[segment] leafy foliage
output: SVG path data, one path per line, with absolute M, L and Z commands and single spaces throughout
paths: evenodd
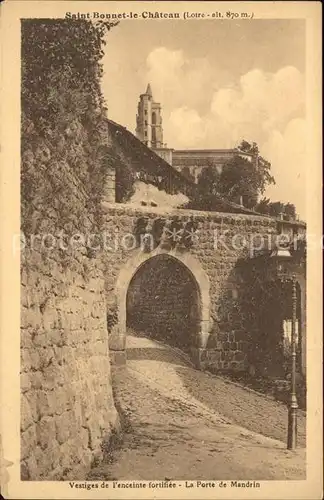
M 275 202 L 271 202 L 269 198 L 263 197 L 258 203 L 255 208 L 258 212 L 272 216 L 279 217 L 282 213 L 285 220 L 296 220 L 296 210 L 295 205 L 291 203 Z
M 135 191 L 135 184 L 136 176 L 134 170 L 130 166 L 125 164 L 126 165 L 118 165 L 115 171 L 116 193 L 116 201 L 119 203 L 124 203 L 128 202 L 130 198 L 131 198 Z
M 271 164 L 259 155 L 259 149 L 256 143 L 251 144 L 246 141 L 242 141 L 238 148 L 238 154 L 224 166 L 220 177 L 219 192 L 231 200 L 236 202 L 242 195 L 244 207 L 254 208 L 260 195 L 264 193 L 266 187 L 270 184 L 274 184 L 275 180 L 271 173 Z M 252 155 L 252 161 L 247 160 L 241 153 L 247 153 Z
M 182 169 L 181 173 L 188 179 L 193 182 L 195 182 L 195 176 L 190 172 L 190 168 L 187 166 L 186 166 Z
M 237 154 L 224 165 L 220 174 L 214 167 L 210 166 L 206 167 L 202 172 L 198 180 L 198 186 L 201 192 L 205 193 L 207 197 L 218 195 L 237 204 L 242 196 L 243 205 L 248 208 L 254 208 L 257 203 L 258 198 L 269 184 L 274 184 L 275 180 L 271 173 L 271 164 L 259 155 L 259 149 L 256 143 L 251 144 L 243 140 L 237 149 Z M 252 156 L 252 161 L 248 160 L 244 155 L 247 153 Z
M 238 203 L 240 200 L 241 195 L 242 197 L 243 205 L 249 208 L 253 208 L 257 201 L 258 196 L 263 180 L 255 166 L 245 159 L 237 155 L 224 166 L 219 179 L 218 190 L 219 194 L 220 194 L 231 201 Z
M 22 44 L 21 48 L 22 62 L 22 107 L 25 115 L 36 123 L 38 130 L 46 131 L 46 127 L 61 126 L 77 117 L 85 118 L 89 111 L 99 111 L 103 105 L 103 100 L 100 88 L 100 81 L 103 71 L 100 61 L 103 55 L 104 36 L 106 31 L 111 29 L 114 23 L 102 22 L 94 24 L 86 20 L 79 21 L 55 19 L 29 19 L 22 21 Z
M 237 149 L 239 152 L 252 154 L 255 159 L 255 167 L 258 172 L 256 180 L 256 187 L 261 195 L 263 194 L 267 185 L 275 184 L 275 180 L 271 173 L 271 163 L 265 159 L 260 155 L 259 149 L 256 143 L 254 142 L 251 144 L 244 140 L 243 140 Z
M 35 204 L 39 211 L 45 211 L 46 200 L 51 199 L 54 205 L 59 206 L 62 226 L 65 212 L 67 221 L 73 214 L 77 218 L 82 215 L 71 201 L 70 189 L 71 175 L 75 175 L 82 185 L 89 198 L 90 210 L 96 214 L 105 172 L 100 149 L 102 141 L 100 126 L 105 118 L 106 110 L 100 86 L 100 81 L 103 71 L 100 61 L 104 53 L 105 35 L 115 24 L 101 21 L 96 24 L 86 20 L 79 21 L 56 19 L 28 19 L 21 22 L 22 43 L 21 48 L 22 61 L 21 74 L 22 81 L 21 90 L 22 120 L 21 125 L 22 138 L 21 143 L 22 166 L 21 175 L 22 220 L 23 229 L 30 231 L 30 219 L 34 214 Z

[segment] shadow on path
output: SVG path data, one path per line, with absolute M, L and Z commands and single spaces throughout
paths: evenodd
M 164 369 L 169 376 L 161 376 L 158 382 L 168 384 L 168 378 L 173 372 L 173 379 L 169 378 L 171 386 L 175 375 L 180 379 L 184 394 L 190 396 L 207 407 L 212 411 L 222 415 L 232 422 L 249 430 L 281 441 L 285 444 L 287 437 L 287 430 L 288 410 L 285 404 L 257 393 L 233 383 L 219 375 L 213 375 L 193 368 L 190 361 L 186 359 L 187 355 L 172 347 L 150 339 L 140 338 L 131 336 L 128 340 L 127 357 L 130 366 L 140 372 L 154 376 L 157 372 L 157 367 L 152 363 L 152 374 L 147 366 L 147 362 L 166 363 L 169 367 Z M 306 420 L 305 413 L 301 411 L 298 414 L 298 447 L 306 447 Z M 162 375 L 164 368 L 160 368 Z

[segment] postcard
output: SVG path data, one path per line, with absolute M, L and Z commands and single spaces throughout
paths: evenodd
M 1 204 L 1 493 L 4 499 L 213 499 L 322 498 L 322 375 L 321 82 L 321 4 L 317 2 L 8 1 L 1 4 L 2 83 L 1 88 Z

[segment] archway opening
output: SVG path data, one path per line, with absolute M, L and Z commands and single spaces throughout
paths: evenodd
M 147 336 L 167 343 L 188 352 L 195 342 L 199 333 L 201 317 L 200 294 L 196 280 L 188 268 L 175 258 L 165 254 L 155 256 L 149 259 L 142 264 L 131 279 L 127 292 L 126 303 L 126 315 L 127 329 L 138 335 Z

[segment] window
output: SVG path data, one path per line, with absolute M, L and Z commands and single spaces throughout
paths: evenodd
M 145 125 L 147 125 L 147 120 L 145 120 Z
M 144 135 L 146 138 L 147 136 L 147 132 L 145 130 Z
M 152 124 L 156 124 L 156 114 L 154 111 L 152 114 Z

